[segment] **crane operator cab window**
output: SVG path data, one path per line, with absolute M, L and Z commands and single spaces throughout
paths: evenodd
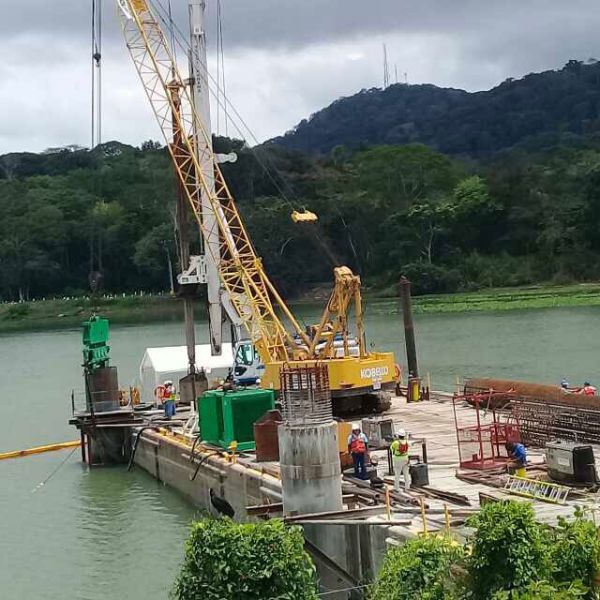
M 261 360 L 257 350 L 252 342 L 244 342 L 238 343 L 235 353 L 234 378 L 234 382 L 239 385 L 254 385 L 259 383 L 261 377 L 264 375 L 265 367 Z
M 249 343 L 242 343 L 238 348 L 236 358 L 235 360 L 236 364 L 249 366 L 253 364 L 254 360 L 254 348 L 253 344 Z

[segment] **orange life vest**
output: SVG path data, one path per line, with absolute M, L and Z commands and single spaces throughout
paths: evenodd
M 354 437 L 351 441 L 350 448 L 351 452 L 355 454 L 364 454 L 366 451 L 366 444 L 362 437 Z
M 590 385 L 591 386 L 585 386 L 582 391 L 583 391 L 583 394 L 588 396 L 592 396 L 596 395 L 596 391 L 597 391 L 595 387 Z
M 162 385 L 160 385 L 155 388 L 154 393 L 155 396 L 160 403 L 162 403 L 165 401 L 166 393 L 166 386 Z

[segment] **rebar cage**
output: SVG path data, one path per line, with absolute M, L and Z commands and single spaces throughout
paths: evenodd
M 313 365 L 293 367 L 286 365 L 280 370 L 280 383 L 282 412 L 285 422 L 292 425 L 329 423 L 332 419 L 332 404 L 327 365 L 318 363 Z

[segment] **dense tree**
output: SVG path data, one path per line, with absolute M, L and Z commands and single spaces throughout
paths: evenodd
M 353 151 L 339 145 L 331 156 L 318 158 L 269 144 L 252 150 L 238 140 L 215 138 L 215 149 L 220 153 L 236 152 L 238 160 L 222 167 L 259 255 L 278 288 L 288 297 L 330 280 L 332 266 L 346 263 L 360 274 L 367 285 L 386 287 L 395 283 L 402 272 L 413 279 L 417 292 L 436 292 L 546 281 L 580 281 L 600 278 L 600 145 L 592 135 L 579 147 L 560 145 L 540 152 L 517 148 L 480 163 L 458 161 L 421 144 L 379 146 Z M 94 150 L 66 149 L 44 154 L 11 154 L 0 157 L 0 292 L 0 300 L 14 300 L 87 290 L 90 271 L 101 271 L 106 291 L 161 290 L 170 289 L 170 266 L 176 274 L 179 268 L 174 233 L 175 178 L 166 149 L 154 142 L 145 142 L 141 150 L 112 141 Z M 295 225 L 290 217 L 293 210 L 309 209 L 318 215 L 318 223 Z M 200 249 L 197 227 L 192 222 L 193 251 Z

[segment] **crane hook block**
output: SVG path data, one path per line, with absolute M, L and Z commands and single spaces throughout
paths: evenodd
M 301 212 L 297 211 L 293 211 L 291 215 L 292 221 L 295 223 L 315 222 L 319 219 L 315 213 L 306 210 Z

